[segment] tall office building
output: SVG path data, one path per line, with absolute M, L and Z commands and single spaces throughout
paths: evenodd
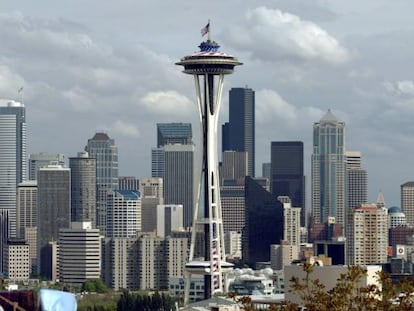
M 271 176 L 271 163 L 267 162 L 266 163 L 262 163 L 262 177 L 265 178 L 269 179 L 270 182 Z
M 361 153 L 358 151 L 346 151 L 345 155 L 346 169 L 346 213 L 359 206 L 362 204 L 366 204 L 368 199 L 368 182 L 367 171 L 361 167 Z
M 311 169 L 312 173 L 311 197 L 312 205 L 312 215 L 315 223 L 327 223 L 344 225 L 345 213 L 345 123 L 338 120 L 329 109 L 319 122 L 314 123 L 313 130 L 313 144 L 312 165 Z
M 97 195 L 96 202 L 96 227 L 101 230 L 101 234 L 105 235 L 106 229 L 106 205 L 107 193 L 118 188 L 118 150 L 114 140 L 110 138 L 106 133 L 98 132 L 89 140 L 85 149 L 88 153 L 90 158 L 96 158 L 96 182 L 97 186 L 96 195 Z
M 114 190 L 108 194 L 107 205 L 107 221 L 106 236 L 114 238 L 127 238 L 136 236 L 138 231 L 141 231 L 141 199 L 138 191 L 130 190 Z
M 220 173 L 220 180 L 227 179 L 242 179 L 248 175 L 248 152 L 232 151 L 223 151 L 222 158 L 222 163 Z
M 30 180 L 22 182 L 18 185 L 17 190 L 17 237 L 26 241 L 29 247 L 29 255 L 31 263 L 32 271 L 36 273 L 37 261 L 37 181 Z
M 220 187 L 220 197 L 221 201 L 222 213 L 223 229 L 224 233 L 233 232 L 237 232 L 241 233 L 245 225 L 245 182 L 244 178 L 236 180 L 224 180 L 222 185 Z
M 299 141 L 275 141 L 271 143 L 271 174 L 270 181 L 271 193 L 277 197 L 282 196 L 287 196 L 290 198 L 292 206 L 299 207 L 301 208 L 301 218 L 300 220 L 301 226 L 305 226 L 306 220 L 305 193 L 304 159 L 303 142 Z
M 139 184 L 139 189 L 141 197 L 141 201 L 142 229 L 143 232 L 155 232 L 157 225 L 157 205 L 163 204 L 164 200 L 163 189 L 163 178 L 144 178 L 140 179 Z
M 26 228 L 35 227 L 37 226 L 37 181 L 30 180 L 18 184 L 17 191 L 17 238 L 25 238 L 24 233 Z
M 62 228 L 59 232 L 59 280 L 64 283 L 81 285 L 87 280 L 93 280 L 101 278 L 101 242 L 99 233 L 99 229 L 93 229 L 90 222 L 72 222 L 70 228 Z
M 164 204 L 182 204 L 184 209 L 183 218 L 183 222 L 185 227 L 191 226 L 193 218 L 194 194 L 194 154 L 195 148 L 192 139 L 192 128 L 190 123 L 157 123 L 157 148 L 153 148 L 151 154 L 152 177 L 163 178 Z
M 120 176 L 118 179 L 118 188 L 116 189 L 123 190 L 133 190 L 137 191 L 139 190 L 139 186 L 140 180 L 133 176 Z
M 349 214 L 347 225 L 347 265 L 363 265 L 387 263 L 388 231 L 388 220 L 387 209 L 383 207 L 379 207 L 375 204 L 364 204 L 352 210 Z
M 248 176 L 245 180 L 245 186 L 246 222 L 244 227 L 242 240 L 243 260 L 248 263 L 250 267 L 254 267 L 256 263 L 270 260 L 270 245 L 275 244 L 279 244 L 283 240 L 284 222 L 284 210 L 282 204 L 276 197 L 266 190 L 266 185 L 264 184 L 267 180 L 254 179 Z
M 62 154 L 54 154 L 43 152 L 38 153 L 30 154 L 28 164 L 29 162 L 29 180 L 37 180 L 37 173 L 39 169 L 39 168 L 48 166 L 48 165 L 52 164 L 56 164 L 60 165 L 64 168 L 66 159 L 64 155 Z
M 38 204 L 37 233 L 37 257 L 39 261 L 38 270 L 39 273 L 49 279 L 54 279 L 55 272 L 51 268 L 50 263 L 55 261 L 50 256 L 50 242 L 57 242 L 59 239 L 59 229 L 70 227 L 71 212 L 70 211 L 71 206 L 70 199 L 70 169 L 57 165 L 51 165 L 39 169 L 38 174 Z
M 8 210 L 9 224 L 9 236 L 13 238 L 16 234 L 16 189 L 17 185 L 26 179 L 26 129 L 25 106 L 21 103 L 11 100 L 0 99 L 0 209 Z
M 192 130 L 191 123 L 157 123 L 157 147 L 161 147 L 168 144 L 192 144 Z
M 153 168 L 155 163 L 163 162 L 163 167 L 157 173 L 152 176 L 163 178 L 164 198 L 164 204 L 182 204 L 184 211 L 183 217 L 184 227 L 188 227 L 191 226 L 193 218 L 194 192 L 194 158 L 195 146 L 192 144 L 169 144 L 152 150 L 152 164 Z
M 405 215 L 406 219 L 406 222 L 411 225 L 414 225 L 414 181 L 408 181 L 401 185 L 401 207 L 402 211 Z
M 69 158 L 69 166 L 71 170 L 71 222 L 91 222 L 92 228 L 96 228 L 96 159 L 89 157 L 88 152 L 79 152 L 77 157 L 73 157 Z
M 248 176 L 255 177 L 255 92 L 250 88 L 246 87 L 244 88 L 232 88 L 229 93 L 229 122 L 224 124 L 222 127 L 222 143 L 223 151 L 229 150 L 238 151 L 244 151 L 248 153 Z

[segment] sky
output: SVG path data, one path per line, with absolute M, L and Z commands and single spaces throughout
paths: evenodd
M 346 0 L 284 0 L 264 1 L 248 0 L 209 1 L 167 0 L 121 0 L 117 1 L 87 0 L 16 0 L 0 2 L 0 98 L 13 99 L 25 103 L 28 132 L 28 153 L 62 153 L 71 158 L 83 150 L 88 140 L 98 131 L 105 131 L 118 145 L 120 176 L 150 177 L 150 151 L 156 144 L 156 122 L 192 122 L 196 142 L 199 132 L 193 77 L 182 74 L 180 67 L 174 64 L 183 56 L 192 54 L 203 39 L 199 31 L 210 20 L 211 38 L 220 43 L 222 51 L 235 56 L 243 63 L 232 76 L 226 76 L 220 120 L 222 124 L 228 120 L 228 90 L 233 87 L 252 87 L 256 93 L 256 172 L 260 175 L 262 162 L 270 162 L 270 141 L 302 140 L 305 147 L 305 166 L 309 189 L 313 123 L 321 119 L 329 108 L 346 126 L 346 149 L 361 151 L 363 167 L 369 171 L 369 202 L 375 202 L 379 191 L 383 192 L 387 206 L 400 205 L 400 184 L 414 179 L 414 24 L 412 17 L 414 2 L 410 0 Z

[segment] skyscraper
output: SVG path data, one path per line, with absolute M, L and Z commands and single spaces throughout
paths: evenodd
M 223 151 L 229 150 L 238 151 L 246 151 L 248 154 L 248 176 L 255 177 L 255 92 L 250 88 L 246 87 L 244 88 L 232 88 L 229 93 L 229 122 L 224 124 L 222 128 L 223 132 L 222 137 Z
M 247 152 L 229 151 L 224 151 L 222 155 L 222 164 L 220 172 L 221 173 L 220 178 L 221 180 L 226 179 L 241 179 L 248 175 L 248 156 Z
M 305 226 L 306 218 L 305 195 L 304 157 L 303 150 L 303 142 L 299 141 L 275 141 L 271 143 L 271 174 L 270 181 L 271 193 L 277 197 L 282 196 L 287 196 L 290 198 L 292 206 L 301 208 L 301 216 L 300 220 L 301 226 Z
M 182 204 L 184 211 L 183 215 L 184 227 L 190 227 L 193 219 L 194 181 L 194 155 L 195 147 L 191 139 L 192 135 L 190 126 L 186 123 L 169 123 L 165 124 L 157 124 L 158 139 L 157 143 L 158 147 L 151 150 L 152 177 L 163 178 L 164 204 Z
M 25 106 L 21 103 L 11 100 L 0 99 L 0 209 L 4 209 L 8 211 L 9 223 L 9 235 L 13 238 L 16 234 L 16 189 L 17 185 L 26 179 L 26 129 Z
M 43 152 L 39 152 L 41 153 L 30 154 L 29 157 L 29 180 L 37 180 L 37 173 L 40 167 L 45 167 L 50 164 L 57 164 L 63 166 L 65 166 L 65 156 L 62 154 L 54 154 Z
M 319 122 L 314 123 L 313 130 L 313 144 L 312 165 L 311 169 L 312 173 L 312 183 L 311 187 L 312 191 L 311 197 L 312 205 L 312 213 L 315 223 L 335 223 L 344 226 L 345 209 L 345 123 L 338 120 L 329 109 Z
M 37 238 L 38 269 L 40 274 L 52 280 L 54 273 L 47 264 L 49 262 L 48 253 L 49 242 L 55 242 L 59 240 L 59 229 L 70 227 L 70 206 L 70 169 L 57 165 L 50 165 L 39 169 L 38 174 L 38 210 L 37 227 L 38 231 Z
M 97 197 L 96 202 L 96 209 L 97 213 L 96 218 L 96 227 L 101 230 L 101 234 L 105 235 L 106 225 L 106 200 L 108 191 L 114 190 L 118 188 L 118 150 L 116 145 L 114 139 L 110 139 L 106 133 L 99 132 L 94 135 L 94 138 L 89 139 L 85 149 L 89 154 L 89 158 L 96 158 L 96 180 L 97 188 L 96 193 Z
M 410 225 L 414 225 L 414 181 L 408 181 L 401 185 L 401 208 L 406 217 L 406 222 Z
M 164 160 L 165 162 L 163 179 L 164 187 L 164 204 L 183 204 L 183 223 L 184 227 L 191 227 L 193 219 L 194 195 L 194 155 L 195 149 L 194 145 L 186 145 L 177 144 L 173 145 L 166 145 L 163 147 L 164 151 Z
M 348 214 L 347 231 L 347 265 L 363 265 L 387 263 L 388 230 L 388 220 L 387 209 L 383 207 L 379 207 L 375 204 L 362 204 L 362 205 L 354 209 Z
M 70 228 L 62 228 L 59 232 L 59 280 L 64 283 L 75 284 L 81 285 L 87 280 L 93 280 L 101 278 L 101 241 L 99 233 L 99 229 L 93 229 L 90 222 L 72 222 Z
M 192 144 L 192 130 L 191 123 L 157 123 L 157 148 L 168 144 Z
M 130 190 L 114 190 L 108 194 L 107 207 L 107 225 L 106 236 L 113 238 L 127 238 L 136 236 L 138 231 L 141 231 L 141 200 L 138 191 Z
M 87 152 L 79 152 L 77 157 L 73 157 L 69 158 L 69 164 L 71 171 L 71 222 L 90 222 L 93 229 L 96 228 L 96 158 L 90 158 Z
M 152 232 L 156 230 L 157 224 L 157 205 L 163 204 L 164 200 L 163 191 L 163 178 L 144 178 L 140 179 L 139 184 L 139 189 L 141 197 L 141 204 L 142 226 L 142 232 Z
M 247 262 L 251 267 L 255 266 L 256 262 L 270 261 L 270 245 L 275 244 L 279 244 L 283 238 L 284 230 L 284 211 L 282 203 L 273 195 L 265 189 L 265 185 L 266 179 L 256 180 L 248 176 L 245 180 L 245 193 L 246 217 L 242 240 L 243 260 Z
M 36 273 L 37 261 L 37 220 L 38 216 L 37 205 L 37 181 L 29 180 L 30 181 L 25 181 L 19 184 L 17 188 L 17 237 L 25 240 L 29 246 L 29 255 L 31 262 L 33 272 Z
M 362 204 L 366 204 L 368 199 L 368 182 L 367 171 L 361 167 L 361 153 L 357 151 L 346 151 L 345 155 L 346 169 L 346 213 L 359 206 Z

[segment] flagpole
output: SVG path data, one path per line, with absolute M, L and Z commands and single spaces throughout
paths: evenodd
M 23 103 L 23 86 L 19 89 L 18 90 L 18 94 L 20 94 L 20 101 L 22 105 Z
M 208 30 L 207 28 L 208 32 L 208 41 L 210 42 L 211 41 L 210 28 L 211 28 L 210 25 L 210 18 L 208 21 Z

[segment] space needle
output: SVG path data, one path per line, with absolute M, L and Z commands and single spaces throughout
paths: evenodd
M 207 299 L 217 293 L 223 293 L 225 289 L 225 273 L 233 269 L 233 265 L 225 261 L 224 238 L 221 205 L 218 166 L 217 133 L 218 121 L 223 89 L 224 75 L 232 74 L 236 65 L 243 65 L 236 58 L 223 52 L 219 51 L 220 45 L 211 39 L 210 34 L 210 21 L 202 30 L 202 35 L 208 34 L 207 41 L 202 42 L 199 46 L 199 51 L 184 57 L 176 64 L 184 67 L 183 73 L 193 75 L 195 83 L 197 105 L 199 109 L 199 118 L 203 141 L 202 146 L 201 173 L 198 183 L 192 230 L 189 259 L 185 269 L 185 288 L 184 305 L 188 305 L 191 274 L 204 275 L 204 298 Z M 194 254 L 197 241 L 196 233 L 201 231 L 204 235 L 204 258 L 195 258 Z M 203 208 L 199 216 L 201 193 L 203 189 Z

